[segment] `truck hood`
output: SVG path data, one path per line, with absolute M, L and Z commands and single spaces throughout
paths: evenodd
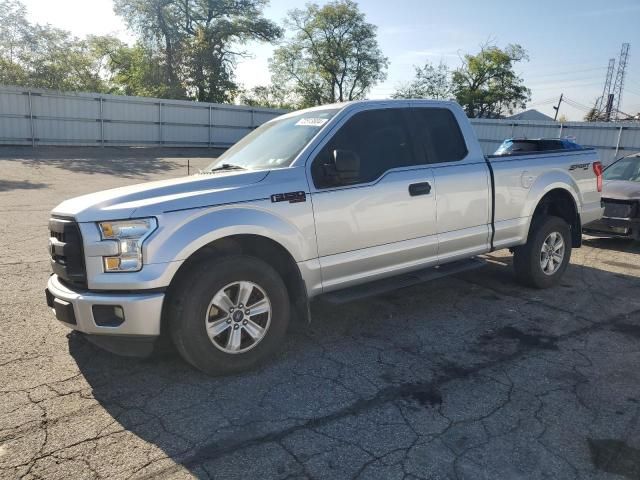
M 53 209 L 52 214 L 56 215 L 72 217 L 81 222 L 122 219 L 158 215 L 168 211 L 202 207 L 225 203 L 254 200 L 262 193 L 251 187 L 267 178 L 269 170 L 262 171 L 219 172 L 145 183 L 102 191 L 66 200 Z
M 608 198 L 622 200 L 640 200 L 640 182 L 617 180 L 604 181 L 603 188 L 603 197 Z

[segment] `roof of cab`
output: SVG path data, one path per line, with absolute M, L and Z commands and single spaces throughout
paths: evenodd
M 358 106 L 367 105 L 376 106 L 374 105 L 385 106 L 396 104 L 408 106 L 415 105 L 434 105 L 454 107 L 459 107 L 458 103 L 454 101 L 427 99 L 369 99 L 365 100 L 355 100 L 344 102 L 321 105 L 293 111 L 287 113 L 281 116 L 275 117 L 268 122 L 270 122 L 279 118 L 297 115 L 303 112 L 309 112 L 333 109 L 344 110 L 348 108 L 353 108 Z

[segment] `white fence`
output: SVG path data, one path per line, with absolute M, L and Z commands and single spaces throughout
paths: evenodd
M 225 147 L 234 143 L 256 126 L 285 112 L 278 110 L 196 102 L 85 93 L 70 93 L 0 86 L 0 144 L 45 145 L 81 145 L 122 146 L 131 145 L 164 146 Z M 505 138 L 521 137 L 528 138 L 570 138 L 582 145 L 596 148 L 605 165 L 625 154 L 640 151 L 640 123 L 605 123 L 571 122 L 565 123 L 533 121 L 472 119 L 472 123 L 486 155 L 492 153 Z
M 239 106 L 175 100 L 85 93 L 67 93 L 44 90 L 29 90 L 13 87 L 0 87 L 0 144 L 49 145 L 82 145 L 121 146 L 125 145 L 206 146 L 224 147 L 233 144 L 255 127 L 284 112 L 283 111 Z

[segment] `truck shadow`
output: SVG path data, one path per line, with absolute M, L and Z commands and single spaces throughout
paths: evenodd
M 583 244 L 589 247 L 598 249 L 637 254 L 640 253 L 640 241 L 630 240 L 632 239 L 614 238 L 606 238 L 590 237 L 583 239 Z
M 630 339 L 640 328 L 640 315 L 631 307 L 639 278 L 582 266 L 571 266 L 559 287 L 541 292 L 515 286 L 509 257 L 489 256 L 490 264 L 482 269 L 339 306 L 316 302 L 312 307 L 313 324 L 293 327 L 281 352 L 260 368 L 240 375 L 210 378 L 194 370 L 173 353 L 142 360 L 117 357 L 100 351 L 76 334 L 69 335 L 69 348 L 96 399 L 123 428 L 162 450 L 168 461 L 145 463 L 141 476 L 170 476 L 184 470 L 198 477 L 248 478 L 254 475 L 284 477 L 302 473 L 300 463 L 313 454 L 301 454 L 295 461 L 289 452 L 303 450 L 347 448 L 350 441 L 360 435 L 347 425 L 371 414 L 369 421 L 385 424 L 385 418 L 376 418 L 388 406 L 405 410 L 425 422 L 434 421 L 439 408 L 451 398 L 443 393 L 457 384 L 475 389 L 492 381 L 479 372 L 502 370 L 516 362 L 528 362 L 529 354 L 571 356 L 571 348 L 565 345 L 575 336 L 606 331 L 605 340 Z M 562 360 L 544 374 L 565 379 L 570 390 L 577 377 L 572 365 Z M 346 473 L 353 459 L 333 453 L 329 463 Z M 476 399 L 478 406 L 490 402 L 496 386 L 483 390 Z M 330 428 L 333 433 L 315 446 L 306 443 L 320 431 Z M 589 452 L 588 436 L 571 439 Z M 464 405 L 469 416 L 477 415 L 475 406 Z M 611 471 L 617 461 L 614 455 L 606 467 Z M 464 415 L 462 410 L 450 409 L 450 416 Z M 600 386 L 616 393 L 616 384 Z M 571 421 L 553 417 L 560 424 Z M 614 328 L 623 323 L 629 328 Z M 608 312 L 602 319 L 599 312 Z
M 28 180 L 21 181 L 9 180 L 0 179 L 0 192 L 4 192 L 14 190 L 26 190 L 41 189 L 49 187 L 47 184 L 38 182 L 32 182 Z

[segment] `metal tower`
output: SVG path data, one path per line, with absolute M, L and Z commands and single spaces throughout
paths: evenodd
M 613 108 L 612 108 L 615 120 L 619 117 L 619 109 L 621 105 L 621 99 L 623 90 L 625 73 L 628 57 L 630 45 L 629 43 L 623 43 L 622 46 L 618 63 L 618 67 L 616 76 L 612 91 L 613 95 Z
M 608 97 L 611 90 L 611 86 L 615 67 L 615 58 L 610 58 L 609 62 L 605 82 L 603 92 L 601 97 L 597 101 L 595 107 L 596 113 L 598 117 L 602 116 L 604 108 L 607 102 Z

